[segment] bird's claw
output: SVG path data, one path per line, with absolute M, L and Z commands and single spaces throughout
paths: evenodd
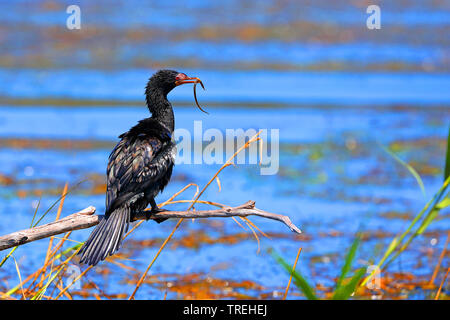
M 146 219 L 147 221 L 151 219 L 156 221 L 156 222 L 160 223 L 166 220 L 166 218 L 154 219 L 152 216 L 158 213 L 163 212 L 169 211 L 170 210 L 161 209 L 157 207 L 155 208 L 151 208 L 151 210 L 147 210 L 146 213 Z

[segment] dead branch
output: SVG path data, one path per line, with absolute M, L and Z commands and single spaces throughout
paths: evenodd
M 83 210 L 56 221 L 29 229 L 16 232 L 0 237 L 0 251 L 34 241 L 75 230 L 89 228 L 98 224 L 104 215 L 94 215 L 96 209 L 91 206 Z M 164 218 L 201 218 L 224 217 L 230 217 L 237 216 L 244 217 L 252 215 L 280 221 L 289 227 L 291 231 L 298 233 L 302 233 L 291 221 L 288 216 L 281 215 L 268 212 L 255 208 L 255 201 L 249 201 L 237 207 L 226 207 L 214 210 L 192 211 L 163 211 L 152 215 L 150 219 L 152 220 Z M 133 221 L 146 219 L 145 211 L 136 215 Z

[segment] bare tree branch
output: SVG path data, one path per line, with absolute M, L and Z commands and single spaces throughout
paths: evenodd
M 81 211 L 68 216 L 62 219 L 43 225 L 37 227 L 16 232 L 0 237 L 0 251 L 34 241 L 75 230 L 89 228 L 98 224 L 104 216 L 100 215 L 94 215 L 96 209 L 91 206 Z M 169 218 L 200 218 L 223 217 L 230 217 L 237 216 L 244 217 L 252 215 L 280 221 L 287 225 L 291 231 L 298 233 L 302 233 L 291 221 L 288 216 L 281 215 L 268 212 L 255 208 L 255 201 L 249 201 L 237 207 L 227 207 L 213 210 L 193 211 L 163 211 L 151 216 L 150 220 Z M 146 220 L 146 212 L 144 211 L 135 215 L 134 220 Z

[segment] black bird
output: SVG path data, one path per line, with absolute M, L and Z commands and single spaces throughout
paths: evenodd
M 174 115 L 171 103 L 167 99 L 168 93 L 177 86 L 186 83 L 201 83 L 200 79 L 189 77 L 185 74 L 170 70 L 160 70 L 149 79 L 145 92 L 147 106 L 152 116 L 142 120 L 128 131 L 119 136 L 120 141 L 111 152 L 107 169 L 106 211 L 105 216 L 91 234 L 79 252 L 81 257 L 80 262 L 95 265 L 100 261 L 113 254 L 120 248 L 124 235 L 134 214 L 143 210 L 150 204 L 152 209 L 146 213 L 148 218 L 153 214 L 161 211 L 155 201 L 156 195 L 163 190 L 170 180 L 175 159 L 176 151 L 176 146 L 172 139 L 174 128 Z M 166 219 L 160 219 L 158 224 Z

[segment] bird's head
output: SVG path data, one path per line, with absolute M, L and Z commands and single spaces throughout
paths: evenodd
M 150 78 L 147 86 L 147 90 L 153 88 L 162 90 L 162 92 L 166 95 L 173 89 L 177 86 L 184 84 L 191 83 L 200 83 L 202 84 L 200 79 L 196 77 L 190 77 L 183 73 L 178 72 L 173 70 L 159 70 Z
M 149 80 L 146 89 L 147 100 L 148 104 L 153 99 L 150 97 L 156 93 L 162 93 L 167 98 L 167 94 L 177 86 L 184 84 L 193 83 L 194 84 L 194 96 L 198 107 L 204 112 L 206 112 L 200 106 L 197 101 L 195 91 L 195 84 L 199 83 L 204 90 L 204 85 L 200 79 L 196 77 L 190 77 L 183 73 L 178 72 L 173 70 L 158 70 Z M 148 107 L 151 108 L 151 106 Z

